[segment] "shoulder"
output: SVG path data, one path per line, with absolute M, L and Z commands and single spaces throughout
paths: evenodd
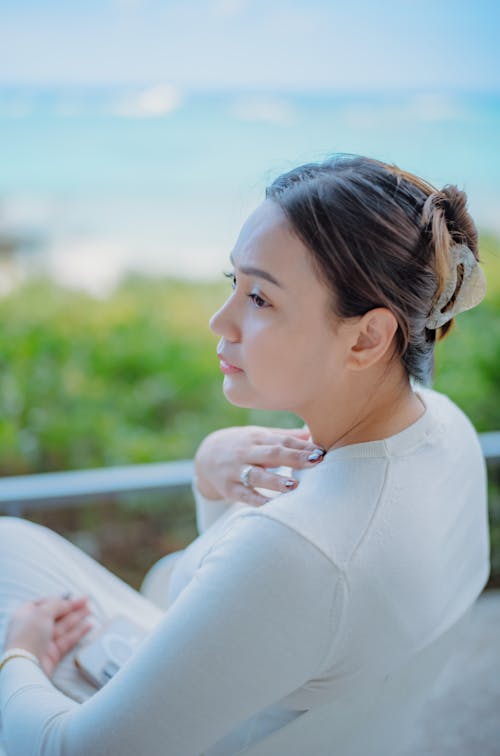
M 369 526 L 388 489 L 390 460 L 382 447 L 374 456 L 328 455 L 319 465 L 302 476 L 298 487 L 294 491 L 282 495 L 262 507 L 262 514 L 296 532 L 305 540 L 317 549 L 341 571 L 345 571 L 351 555 Z
M 426 387 L 418 387 L 415 392 L 420 396 L 424 403 L 428 412 L 438 421 L 445 422 L 458 422 L 474 431 L 472 423 L 464 411 L 447 395 L 432 388 Z
M 340 574 L 339 570 L 332 560 L 301 532 L 286 522 L 272 516 L 265 506 L 257 508 L 248 507 L 237 512 L 227 520 L 219 536 L 205 556 L 203 561 L 210 560 L 215 555 L 224 556 L 227 563 L 238 569 L 240 564 L 245 570 L 251 568 L 253 572 L 269 574 L 270 568 L 276 577 L 281 571 L 288 581 L 295 579 L 300 582 L 304 576 L 307 582 L 313 576 Z
M 419 388 L 417 391 L 425 405 L 433 425 L 434 434 L 445 450 L 454 452 L 454 454 L 463 454 L 476 459 L 480 467 L 483 457 L 478 435 L 470 419 L 462 409 L 447 395 L 430 388 Z

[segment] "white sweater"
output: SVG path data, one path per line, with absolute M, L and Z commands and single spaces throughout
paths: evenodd
M 0 708 L 8 754 L 15 756 L 201 756 L 219 756 L 240 753 L 276 756 L 387 756 L 401 753 L 404 736 L 419 705 L 449 656 L 449 638 L 485 585 L 490 571 L 484 460 L 473 427 L 461 411 L 447 397 L 427 389 L 417 389 L 427 409 L 414 424 L 388 439 L 343 447 L 329 452 L 321 463 L 304 474 L 297 489 L 258 508 L 201 501 L 197 516 L 201 534 L 179 558 L 169 585 L 169 607 L 162 621 L 120 673 L 85 703 L 79 705 L 59 692 L 33 663 L 23 659 L 12 659 L 0 673 Z

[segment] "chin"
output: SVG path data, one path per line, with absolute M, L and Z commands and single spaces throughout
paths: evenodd
M 228 402 L 235 406 L 243 408 L 254 409 L 260 409 L 257 406 L 240 392 L 232 391 L 229 389 L 224 388 L 223 391 L 224 395 Z
M 251 409 L 255 409 L 259 408 L 255 401 L 256 397 L 252 396 L 252 392 L 248 390 L 248 386 L 243 386 L 234 381 L 231 376 L 225 376 L 224 379 L 222 388 L 226 399 L 235 406 Z
M 287 407 L 282 406 L 279 400 L 273 401 L 261 396 L 251 395 L 250 392 L 246 392 L 233 386 L 226 386 L 224 383 L 223 392 L 226 398 L 232 405 L 243 408 L 249 409 L 273 411 L 292 411 Z

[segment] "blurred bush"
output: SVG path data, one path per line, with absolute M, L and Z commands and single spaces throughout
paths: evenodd
M 223 297 L 221 286 L 192 284 L 170 280 L 156 281 L 137 278 L 127 280 L 111 298 L 100 302 L 85 294 L 60 289 L 47 281 L 32 282 L 0 301 L 0 474 L 12 474 L 135 463 L 190 457 L 203 436 L 217 426 L 248 422 L 249 413 L 230 406 L 221 393 L 221 375 L 215 354 L 216 338 L 209 335 L 207 320 Z
M 478 431 L 500 431 L 500 240 L 484 235 L 481 239 L 481 255 L 483 266 L 487 279 L 488 288 L 486 297 L 479 307 L 458 316 L 451 332 L 435 349 L 436 374 L 434 387 L 451 397 L 466 413 L 471 419 Z

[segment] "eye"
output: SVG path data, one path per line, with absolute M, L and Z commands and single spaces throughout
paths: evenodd
M 234 273 L 232 272 L 224 272 L 223 275 L 227 278 L 231 280 L 231 285 L 232 289 L 235 289 L 236 285 L 236 277 Z
M 254 304 L 258 309 L 270 306 L 260 295 L 255 292 L 253 292 L 247 296 L 249 297 L 249 298 Z
M 259 309 L 272 306 L 263 298 L 256 292 L 254 291 L 247 295 L 257 309 Z M 224 272 L 223 276 L 231 280 L 231 288 L 236 290 L 237 280 L 236 276 L 234 272 Z

